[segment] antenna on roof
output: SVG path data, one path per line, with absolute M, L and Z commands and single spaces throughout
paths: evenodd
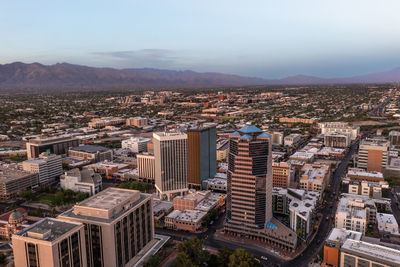
M 164 117 L 164 123 L 165 123 L 164 128 L 164 132 L 166 135 L 167 131 L 167 125 L 166 114 Z

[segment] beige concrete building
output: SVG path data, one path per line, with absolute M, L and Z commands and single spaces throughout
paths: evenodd
M 84 224 L 72 222 L 67 222 L 51 218 L 45 218 L 38 222 L 17 233 L 12 236 L 12 241 L 14 256 L 14 263 L 15 267 L 34 267 L 38 266 L 43 267 L 56 267 L 67 266 L 74 267 L 87 266 Z
M 391 248 L 375 244 L 349 239 L 347 239 L 344 243 L 341 248 L 340 259 L 340 267 L 360 267 L 364 266 L 381 267 L 386 267 L 399 266 L 400 260 L 400 251 L 396 249 Z
M 39 183 L 39 177 L 38 173 L 32 173 L 17 169 L 15 166 L 5 165 L 0 165 L 0 199 L 4 200 L 13 198 L 17 196 L 22 191 L 38 187 Z
M 169 200 L 173 194 L 182 194 L 188 190 L 188 163 L 187 159 L 188 155 L 188 147 L 187 143 L 188 141 L 187 134 L 178 132 L 160 132 L 156 133 L 153 133 L 154 145 L 155 167 L 155 186 L 158 194 L 162 197 L 166 196 Z
M 144 153 L 142 154 L 138 154 L 137 157 L 138 174 L 140 178 L 144 178 L 145 179 L 154 181 L 155 177 L 155 158 L 153 153 Z
M 71 209 L 61 214 L 58 218 L 63 220 L 83 223 L 85 227 L 87 266 L 99 267 L 118 266 L 133 266 L 144 255 L 142 255 L 152 244 L 154 234 L 153 205 L 151 195 L 141 193 L 135 190 L 122 189 L 118 188 L 107 188 L 99 193 L 83 201 L 76 205 Z
M 79 160 L 84 160 L 88 161 L 92 163 L 95 163 L 107 160 L 112 162 L 113 158 L 113 155 L 112 150 L 101 146 L 87 145 L 83 145 L 79 146 L 70 148 L 68 152 L 68 156 L 74 159 Z
M 299 185 L 300 183 L 300 189 L 302 189 L 308 191 L 318 192 L 318 193 L 322 194 L 329 180 L 330 171 L 330 167 L 329 165 L 321 164 L 307 164 L 303 166 L 302 170 L 302 174 L 300 178 Z
M 132 117 L 127 119 L 126 120 L 126 125 L 129 126 L 133 126 L 140 127 L 147 126 L 148 124 L 148 120 L 147 118 L 139 117 Z
M 284 118 L 279 118 L 279 122 L 284 123 L 298 123 L 309 124 L 313 124 L 317 121 L 315 119 L 299 118 L 294 117 L 292 118 L 282 117 Z

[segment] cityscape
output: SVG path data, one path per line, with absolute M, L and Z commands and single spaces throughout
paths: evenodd
M 151 4 L 138 1 L 115 3 L 79 2 L 56 4 L 46 1 L 36 5 L 27 1 L 19 23 L 13 20 L 22 3 L 0 3 L 0 10 L 8 10 L 0 19 L 10 23 L 9 29 L 0 26 L 2 38 L 0 56 L 0 266 L 14 267 L 160 267 L 292 267 L 400 267 L 400 62 L 398 56 L 400 19 L 395 11 L 400 5 L 394 1 L 381 6 L 370 1 L 354 3 L 307 1 L 292 4 L 297 11 L 287 10 L 287 3 L 243 3 L 225 2 L 183 3 L 167 0 Z M 348 48 L 337 41 L 342 38 L 349 42 Z

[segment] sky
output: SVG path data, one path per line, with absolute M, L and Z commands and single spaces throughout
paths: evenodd
M 400 0 L 392 0 L 215 0 L 63 0 L 1 0 L 0 5 L 0 64 L 22 61 L 27 63 L 36 62 L 47 64 L 62 62 L 98 67 L 129 68 L 152 68 L 209 72 L 217 72 L 264 78 L 279 78 L 300 74 L 328 77 L 342 77 L 392 69 L 400 66 Z

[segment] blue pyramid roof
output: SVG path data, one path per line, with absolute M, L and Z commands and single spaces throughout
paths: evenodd
M 236 131 L 230 134 L 231 135 L 236 136 L 240 136 L 240 133 Z
M 267 224 L 267 228 L 274 229 L 275 230 L 279 228 L 274 224 L 272 222 L 268 222 Z
M 255 126 L 251 125 L 248 126 L 246 126 L 238 130 L 239 131 L 245 133 L 260 133 L 263 131 Z
M 251 136 L 250 136 L 246 134 L 246 135 L 241 136 L 240 138 L 243 139 L 251 139 Z
M 272 136 L 266 133 L 263 133 L 258 136 L 259 137 L 267 137 L 268 138 Z

